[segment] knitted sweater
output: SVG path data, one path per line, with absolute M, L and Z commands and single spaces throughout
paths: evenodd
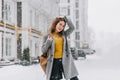
M 62 58 L 63 50 L 63 41 L 64 43 L 62 36 L 60 36 L 56 33 L 53 33 L 53 38 L 55 43 L 55 47 L 54 58 Z

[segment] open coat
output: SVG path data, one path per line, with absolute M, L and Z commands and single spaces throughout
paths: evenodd
M 73 58 L 69 49 L 69 46 L 66 44 L 68 43 L 67 40 L 67 36 L 71 34 L 72 33 L 74 29 L 74 25 L 72 24 L 71 20 L 66 17 L 63 18 L 66 20 L 66 21 L 69 27 L 70 28 L 65 31 L 63 31 L 63 35 L 62 36 L 64 40 L 63 50 L 62 65 L 63 63 L 64 77 L 67 79 L 69 79 L 78 75 L 77 69 L 76 69 Z M 48 61 L 46 71 L 46 80 L 50 80 L 51 73 L 53 64 L 54 56 L 54 40 L 52 41 L 47 40 L 48 36 L 49 35 L 45 35 L 43 39 L 43 41 L 42 48 L 41 48 L 43 53 L 46 53 L 49 47 L 50 52 L 49 50 L 49 52 Z M 52 37 L 52 34 L 51 35 Z

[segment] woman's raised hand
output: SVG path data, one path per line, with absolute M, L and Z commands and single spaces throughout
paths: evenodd
M 57 16 L 57 18 L 64 18 L 64 16 Z

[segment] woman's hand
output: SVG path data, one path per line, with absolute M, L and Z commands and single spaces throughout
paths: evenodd
M 49 34 L 48 36 L 48 40 L 52 41 L 53 39 Z
M 56 18 L 64 18 L 64 16 L 59 16 Z

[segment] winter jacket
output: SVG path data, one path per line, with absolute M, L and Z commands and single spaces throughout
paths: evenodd
M 67 38 L 66 37 L 72 33 L 74 29 L 74 25 L 72 24 L 71 20 L 66 17 L 63 19 L 65 19 L 69 27 L 70 28 L 65 31 L 63 31 L 63 35 L 62 36 L 64 40 L 63 51 L 62 61 L 64 73 L 64 77 L 67 79 L 69 79 L 78 75 L 77 69 L 76 69 L 73 58 L 69 49 L 69 46 L 65 43 L 67 43 Z M 54 40 L 52 41 L 47 40 L 48 36 L 49 35 L 45 35 L 43 39 L 43 43 L 41 49 L 43 53 L 46 53 L 49 47 L 50 52 L 49 50 L 49 52 L 48 61 L 46 71 L 46 80 L 50 80 L 51 73 L 53 64 L 54 56 Z M 52 34 L 51 35 L 52 37 Z

